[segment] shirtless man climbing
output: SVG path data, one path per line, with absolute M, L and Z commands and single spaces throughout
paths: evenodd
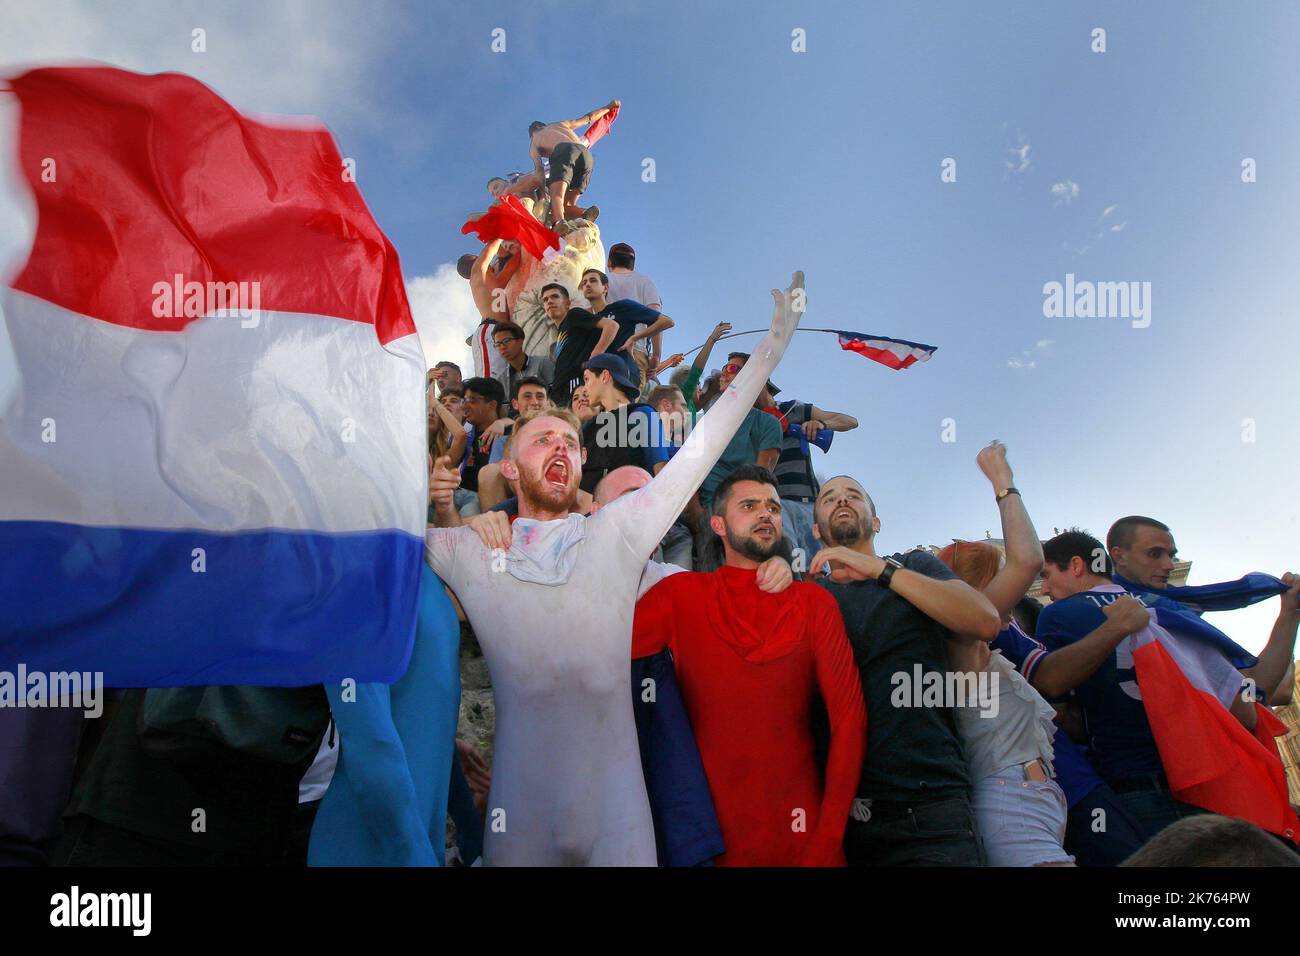
M 647 558 L 721 454 L 785 350 L 801 315 L 803 275 L 796 272 L 788 292 L 773 291 L 775 306 L 771 329 L 740 373 L 669 464 L 645 487 L 616 499 L 587 519 L 573 511 L 584 459 L 578 429 L 564 412 L 533 418 L 523 426 L 501 471 L 519 486 L 519 512 L 508 552 L 489 552 L 471 528 L 428 530 L 425 559 L 459 597 L 487 658 L 497 701 L 496 757 L 486 817 L 485 862 L 491 865 L 656 865 L 655 844 L 627 681 L 634 605 Z
M 545 178 L 551 202 L 549 218 L 552 224 L 568 218 L 581 217 L 594 221 L 600 210 L 595 205 L 584 211 L 577 203 L 588 185 L 593 167 L 593 159 L 588 147 L 575 130 L 580 127 L 589 125 L 620 105 L 618 99 L 614 101 L 575 120 L 564 120 L 548 124 L 536 121 L 529 125 L 530 145 L 530 157 L 533 161 L 535 181 L 540 183 L 544 176 L 542 158 L 549 158 L 550 176 Z

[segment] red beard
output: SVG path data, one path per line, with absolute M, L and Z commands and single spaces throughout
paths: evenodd
M 519 491 L 520 505 L 529 505 L 529 510 L 562 511 L 571 512 L 576 508 L 578 485 L 575 479 L 580 477 L 580 471 L 577 475 L 571 474 L 569 484 L 563 488 L 559 488 L 547 481 L 543 475 L 535 477 L 521 469 L 519 476 Z M 573 464 L 569 463 L 570 470 Z

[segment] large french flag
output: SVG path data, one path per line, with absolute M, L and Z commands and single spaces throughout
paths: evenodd
M 149 687 L 216 684 L 304 685 L 339 680 L 394 682 L 405 670 L 414 634 L 427 482 L 422 357 L 394 249 L 372 218 L 329 132 L 317 123 L 284 126 L 249 120 L 192 77 L 89 67 L 33 70 L 8 81 L 21 109 L 18 163 L 35 200 L 39 222 L 29 260 L 0 300 L 18 383 L 0 414 L 0 669 L 102 671 L 109 686 Z
M 1205 641 L 1200 632 L 1179 630 L 1180 619 L 1153 609 L 1153 625 L 1129 638 L 1133 663 L 1144 706 L 1171 791 L 1177 799 L 1216 813 L 1245 819 L 1294 843 L 1300 843 L 1300 821 L 1291 805 L 1285 773 L 1274 739 L 1290 730 L 1263 705 L 1255 702 L 1256 727 L 1250 732 L 1227 709 L 1241 688 L 1241 676 L 1219 647 Z
M 895 338 L 837 330 L 833 330 L 837 334 L 840 347 L 844 350 L 854 352 L 895 370 L 905 369 L 918 362 L 927 362 L 938 348 Z

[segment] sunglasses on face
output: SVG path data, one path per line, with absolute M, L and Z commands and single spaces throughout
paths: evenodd
M 742 369 L 744 365 L 733 363 L 724 364 L 722 371 L 727 374 L 734 375 L 738 374 Z

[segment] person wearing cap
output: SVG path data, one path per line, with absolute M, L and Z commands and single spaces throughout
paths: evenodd
M 625 299 L 639 303 L 657 312 L 662 312 L 662 297 L 654 281 L 647 276 L 635 271 L 635 251 L 630 244 L 619 242 L 610 247 L 607 255 L 608 299 L 614 302 Z M 659 366 L 661 354 L 661 334 L 657 333 L 639 344 L 647 354 L 650 369 Z
M 641 382 L 641 370 L 637 365 L 632 352 L 639 342 L 649 339 L 673 327 L 674 323 L 670 317 L 629 299 L 608 301 L 608 277 L 598 269 L 589 268 L 583 271 L 579 289 L 589 302 L 588 309 L 594 315 L 612 319 L 618 324 L 618 332 L 609 347 L 609 351 L 620 355 L 628 365 L 629 374 L 634 381 Z
M 593 357 L 584 364 L 584 388 L 592 404 L 601 406 L 602 411 L 582 427 L 582 440 L 586 455 L 580 487 L 591 494 L 605 474 L 625 465 L 635 465 L 654 475 L 660 471 L 670 458 L 670 444 L 664 435 L 659 417 L 650 405 L 638 401 L 639 385 L 631 376 L 622 358 L 607 352 Z

